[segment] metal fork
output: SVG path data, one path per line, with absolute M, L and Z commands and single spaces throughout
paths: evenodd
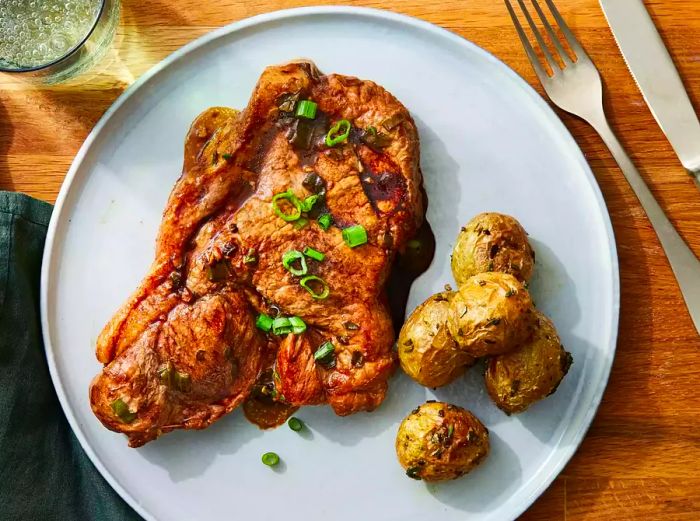
M 563 65 L 559 64 L 546 44 L 542 33 L 536 24 L 523 0 L 516 0 L 552 73 L 551 77 L 539 59 L 516 14 L 510 0 L 504 0 L 529 60 L 551 101 L 562 109 L 587 121 L 598 133 L 612 154 L 645 211 L 663 247 L 679 285 L 697 332 L 700 333 L 700 262 L 675 229 L 655 199 L 609 125 L 603 109 L 602 83 L 600 74 L 588 55 L 570 30 L 551 0 L 544 0 L 575 58 L 572 62 L 537 0 L 530 0 L 556 53 Z

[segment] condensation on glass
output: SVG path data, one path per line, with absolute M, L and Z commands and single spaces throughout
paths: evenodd
M 88 69 L 103 57 L 112 42 L 119 17 L 119 0 L 0 0 L 0 71 L 16 74 L 32 81 L 48 83 L 57 83 L 75 76 Z

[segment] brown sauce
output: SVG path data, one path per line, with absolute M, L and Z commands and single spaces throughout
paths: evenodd
M 285 402 L 274 401 L 265 397 L 251 396 L 243 403 L 243 410 L 247 420 L 256 425 L 262 429 L 269 429 L 277 427 L 285 423 L 287 420 L 299 407 L 284 403 Z

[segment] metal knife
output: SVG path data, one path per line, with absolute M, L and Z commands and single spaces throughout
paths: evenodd
M 683 165 L 694 178 L 696 185 L 700 190 L 700 124 L 672 60 L 642 0 L 599 0 L 611 30 L 630 71 L 642 93 L 646 102 L 657 122 L 665 134 Z

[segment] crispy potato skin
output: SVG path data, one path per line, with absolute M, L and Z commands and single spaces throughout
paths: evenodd
M 414 310 L 402 327 L 398 341 L 399 360 L 404 371 L 417 382 L 428 387 L 438 387 L 448 384 L 460 375 L 475 362 L 474 358 L 460 348 L 447 329 L 447 320 L 450 308 L 449 302 L 454 292 L 442 292 L 432 296 Z
M 476 275 L 468 279 L 451 298 L 447 324 L 450 333 L 462 349 L 474 357 L 503 354 L 513 350 L 530 336 L 535 312 L 528 290 L 511 274 L 495 272 L 488 272 Z
M 562 346 L 554 325 L 543 313 L 537 311 L 537 318 L 532 339 L 513 352 L 494 357 L 489 362 L 485 375 L 486 389 L 496 405 L 507 414 L 522 412 L 535 402 L 544 398 L 555 392 L 560 382 L 567 373 L 572 362 L 572 357 Z
M 497 213 L 481 213 L 473 218 L 462 230 L 458 236 L 454 246 L 451 263 L 452 273 L 458 285 L 462 285 L 471 277 L 479 273 L 491 271 L 502 272 L 512 274 L 521 281 L 525 282 L 529 280 L 533 271 L 535 259 L 535 254 L 528 241 L 527 234 L 519 222 L 513 217 Z
M 399 428 L 396 440 L 396 449 L 399 462 L 410 477 L 427 481 L 438 481 L 454 479 L 464 475 L 473 469 L 487 456 L 490 447 L 488 430 L 472 413 L 460 407 L 440 402 L 427 402 L 416 409 L 404 419 Z

